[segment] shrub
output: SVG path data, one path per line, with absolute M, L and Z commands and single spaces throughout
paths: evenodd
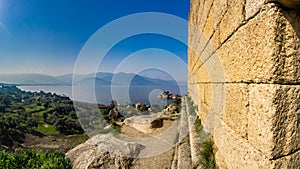
M 199 135 L 202 131 L 203 133 L 203 127 L 200 119 L 198 115 L 195 121 L 196 130 Z
M 121 133 L 122 126 L 121 126 L 117 124 L 116 124 L 114 120 L 110 120 L 112 121 L 109 123 L 111 123 L 111 127 L 113 130 L 114 131 L 118 133 Z
M 11 169 L 28 169 L 26 168 L 38 169 L 42 168 L 49 169 L 70 169 L 72 168 L 71 164 L 70 159 L 66 158 L 64 154 L 59 152 L 36 152 L 29 150 L 22 150 L 22 151 L 15 153 L 17 154 L 8 153 L 4 151 L 0 151 L 0 168 Z
M 212 138 L 211 137 L 209 138 L 205 141 L 202 144 L 200 154 L 201 159 L 201 163 L 206 167 L 204 168 L 211 169 L 217 169 L 218 167 L 216 165 L 214 153 L 214 143 Z

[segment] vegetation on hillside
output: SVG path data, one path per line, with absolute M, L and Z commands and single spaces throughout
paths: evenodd
M 22 91 L 15 86 L 0 86 L 0 143 L 1 147 L 18 147 L 14 144 L 22 143 L 25 138 L 25 135 L 29 133 L 37 135 L 56 135 L 60 134 L 64 135 L 83 134 L 84 132 L 76 115 L 73 103 L 68 97 L 50 93 L 46 93 L 42 91 L 38 92 L 28 92 Z
M 14 154 L 3 151 L 0 151 L 0 168 L 7 169 L 38 169 L 42 168 L 47 169 L 70 169 L 72 168 L 70 159 L 66 158 L 64 154 L 59 152 L 36 152 L 28 150 L 23 150 Z

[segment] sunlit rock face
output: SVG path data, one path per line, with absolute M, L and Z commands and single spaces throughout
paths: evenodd
M 135 116 L 125 119 L 124 124 L 132 127 L 144 133 L 151 133 L 157 128 L 159 128 L 163 126 L 163 120 L 155 115 L 142 115 L 138 116 Z
M 111 134 L 101 134 L 93 137 L 84 143 L 75 147 L 75 148 L 69 151 L 66 155 L 72 160 L 72 164 L 74 169 L 92 168 L 97 168 L 114 169 L 118 168 L 123 169 L 129 169 L 131 166 L 134 158 L 136 158 L 144 147 L 143 145 L 136 143 L 132 142 L 128 142 L 117 138 Z
M 207 0 L 191 0 L 191 6 L 189 18 L 189 54 L 188 58 L 189 74 L 189 93 L 194 102 L 198 104 L 198 112 L 203 124 L 213 135 L 217 151 L 216 157 L 219 168 L 258 168 L 262 169 L 299 168 L 300 164 L 300 86 L 300 16 L 298 10 L 288 8 L 297 8 L 300 1 L 280 0 L 281 5 L 274 1 L 254 0 L 223 0 L 219 1 Z M 226 95 L 223 100 L 215 99 L 222 94 Z M 218 122 L 211 117 L 221 116 Z M 225 104 L 220 109 L 216 106 L 220 104 Z M 221 63 L 221 70 L 216 66 Z

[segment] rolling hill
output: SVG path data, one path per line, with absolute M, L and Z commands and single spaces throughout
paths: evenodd
M 173 80 L 167 80 L 151 78 L 135 74 L 127 73 L 118 73 L 114 74 L 105 72 L 99 72 L 95 74 L 85 74 L 87 75 L 79 74 L 72 74 L 72 73 L 59 76 L 53 76 L 41 74 L 0 74 L 0 83 L 14 84 L 19 85 L 27 86 L 36 85 L 50 85 L 48 86 L 54 85 L 85 85 L 93 83 L 96 83 L 96 86 L 101 85 L 120 85 L 143 86 L 172 86 L 183 85 L 187 82 L 177 82 Z M 72 84 L 73 76 L 75 80 Z

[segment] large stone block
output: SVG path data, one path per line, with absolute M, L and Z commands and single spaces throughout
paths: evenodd
M 213 51 L 215 51 L 221 46 L 220 37 L 220 28 L 221 27 L 217 26 L 214 33 L 213 34 L 212 38 L 211 38 L 209 43 L 211 44 L 209 45 L 213 45 L 212 46 L 215 50 Z
M 246 0 L 245 9 L 245 19 L 248 20 L 250 18 L 255 16 L 266 2 L 265 1 L 267 0 Z
M 191 0 L 190 3 L 189 18 L 189 20 L 188 18 L 190 24 L 194 25 L 198 25 L 197 24 L 198 19 L 197 19 L 200 14 L 201 16 L 201 12 L 199 12 L 199 6 L 201 1 L 197 0 Z
M 203 126 L 204 126 L 206 130 L 212 133 L 218 124 L 224 112 L 225 96 L 224 85 L 222 84 L 198 84 L 198 89 L 200 97 L 199 102 L 199 117 L 201 118 Z
M 220 30 L 221 28 L 220 37 L 221 43 L 223 43 L 227 38 L 228 40 L 229 36 L 233 34 L 239 26 L 243 23 L 244 19 L 244 11 L 245 1 L 237 0 L 231 0 L 227 1 L 227 11 L 222 20 L 220 24 Z
M 211 80 L 209 72 L 207 72 L 211 69 L 206 68 L 206 67 L 202 61 L 198 61 L 196 65 L 196 69 L 198 70 L 193 73 L 193 77 L 195 81 L 195 83 L 199 83 L 204 82 L 204 83 L 209 82 L 211 82 Z M 201 60 L 200 57 L 199 60 Z
M 215 131 L 213 137 L 214 135 L 215 146 L 216 144 L 217 150 L 216 155 L 217 163 L 220 168 L 224 168 L 224 162 L 226 168 L 233 169 L 245 169 L 243 168 L 252 169 L 268 169 L 273 168 L 271 161 L 263 154 L 250 144 L 237 133 L 228 126 L 222 121 L 218 127 Z M 223 159 L 220 164 L 218 159 Z
M 299 168 L 300 164 L 300 152 L 298 149 L 298 151 L 288 156 L 285 156 L 281 158 L 274 161 L 273 162 L 275 165 L 274 169 L 295 169 Z
M 298 57 L 300 54 L 300 42 L 299 38 L 300 26 L 300 21 L 299 16 L 293 11 L 283 11 L 276 6 L 268 4 L 264 6 L 263 11 L 238 30 L 220 50 L 218 50 L 218 54 L 222 60 L 226 73 L 228 82 L 271 82 L 296 83 L 300 81 L 300 58 Z M 194 54 L 191 61 L 189 62 L 192 72 L 194 72 L 200 67 L 201 63 L 198 58 L 201 53 L 201 60 L 205 60 L 210 57 L 215 48 L 204 48 L 209 40 L 206 36 L 199 35 L 192 38 L 196 41 L 189 44 L 195 49 Z M 212 39 L 212 44 L 218 44 L 219 37 Z M 259 5 L 254 2 L 247 1 L 248 5 Z M 209 8 L 210 1 L 205 2 L 206 6 L 205 9 Z M 224 29 L 222 26 L 221 28 L 220 37 Z M 229 8 L 227 13 L 231 13 Z M 216 37 L 219 34 L 215 32 Z M 261 29 L 265 27 L 268 29 Z M 202 13 L 210 12 L 208 11 Z
M 296 83 L 300 82 L 300 24 L 300 15 L 296 13 L 296 11 L 285 10 L 281 9 L 277 23 L 275 39 L 277 45 L 276 52 L 273 59 L 276 64 L 276 68 L 274 71 L 275 81 L 278 83 Z
M 190 85 L 188 91 L 192 91 L 192 98 L 199 106 L 199 115 L 207 130 L 212 131 L 218 116 L 223 115 L 220 125 L 214 133 L 214 138 L 217 149 L 216 158 L 220 168 L 295 168 L 299 166 L 300 156 L 299 152 L 300 146 L 300 85 L 300 58 L 300 15 L 296 11 L 284 9 L 274 3 L 267 3 L 263 0 L 258 1 L 250 0 L 215 1 L 209 0 L 192 0 L 190 17 L 197 29 L 189 27 L 189 43 L 195 51 L 189 54 L 189 80 Z M 214 106 L 224 104 L 221 99 L 216 102 L 215 94 L 218 90 L 223 92 L 226 96 L 224 111 L 221 106 Z
M 270 169 L 274 168 L 275 169 L 291 169 L 298 168 L 300 163 L 300 150 L 288 156 L 284 156 L 278 159 L 274 160 L 269 160 L 269 157 L 265 156 L 261 151 L 256 149 L 253 145 L 247 143 L 247 140 L 242 138 L 233 130 L 222 121 L 219 126 L 215 131 L 214 136 L 215 143 L 218 151 L 216 153 L 216 158 L 219 168 L 237 168 L 235 169 L 243 168 L 264 169 L 262 168 Z
M 188 69 L 188 73 L 190 76 L 193 75 L 192 67 L 195 67 L 197 62 L 196 62 L 198 58 L 198 57 L 194 50 L 190 48 L 188 50 L 188 57 L 189 55 L 188 60 L 188 66 L 189 64 Z
M 201 105 L 205 105 L 206 107 L 210 109 L 211 107 L 212 93 L 213 93 L 212 89 L 212 85 L 210 84 L 198 84 L 198 87 L 200 91 L 200 97 Z
M 207 17 L 206 22 L 203 29 L 203 36 L 205 36 L 208 40 L 211 37 L 214 31 L 214 8 L 211 8 Z
M 199 96 L 198 87 L 196 83 L 195 85 L 192 81 L 192 79 L 190 84 L 189 82 L 188 91 L 189 95 L 193 101 L 194 103 L 198 105 L 199 103 Z
M 254 81 L 261 76 L 272 77 L 271 71 L 274 65 L 271 59 L 273 55 L 271 51 L 274 51 L 276 46 L 275 41 L 272 41 L 275 35 L 274 29 L 276 25 L 276 20 L 275 22 L 274 16 L 268 16 L 268 12 L 265 11 L 249 22 L 245 26 L 241 28 L 232 36 L 228 42 L 224 44 L 218 52 L 218 56 L 221 58 L 225 71 L 226 77 L 228 82 L 246 82 Z M 267 27 L 270 29 L 260 29 L 263 27 Z
M 208 57 L 208 59 L 202 62 L 202 56 L 200 60 L 201 60 L 201 62 L 197 62 L 194 69 L 195 69 L 194 73 L 193 74 L 195 78 L 196 76 L 195 81 L 197 83 L 222 83 L 226 82 L 226 73 L 224 70 L 223 65 L 218 54 L 219 53 L 214 53 L 212 56 Z M 208 52 L 207 55 L 211 54 L 211 51 L 206 51 Z
M 203 9 L 205 1 L 199 0 L 191 0 L 190 3 L 189 20 L 190 24 L 192 24 L 198 27 L 199 30 L 200 26 L 199 28 L 200 23 L 200 19 L 203 14 Z M 200 28 L 203 29 L 203 28 L 204 27 Z
M 292 11 L 283 11 L 273 4 L 264 5 L 264 9 L 258 15 L 243 26 L 218 50 L 218 55 L 222 62 L 228 82 L 280 83 L 296 83 L 300 82 L 300 57 L 299 59 L 300 51 L 300 24 L 294 24 L 296 23 L 300 23 L 300 18 Z
M 300 122 L 299 124 L 300 116 L 300 85 L 282 85 L 268 84 L 264 85 L 260 84 L 259 85 L 253 84 L 250 86 L 249 93 L 250 103 L 249 107 L 248 126 L 248 136 L 249 142 L 259 150 L 265 154 L 269 159 L 276 159 L 294 152 L 300 149 Z
M 211 91 L 210 88 L 212 86 L 203 84 L 197 84 L 197 89 L 199 96 L 198 94 L 199 98 L 198 96 L 199 100 L 198 101 L 199 109 L 198 114 L 200 118 L 202 121 L 202 123 L 206 121 L 207 116 L 209 112 L 209 106 L 206 100 L 207 98 L 207 96 L 205 96 L 209 93 L 206 91 Z
M 270 81 L 273 77 L 273 70 L 276 66 L 273 60 L 276 47 L 277 46 L 274 39 L 275 35 L 275 28 L 277 24 L 278 13 L 276 7 L 269 7 L 254 18 L 245 25 L 238 30 L 218 51 L 218 55 L 222 63 L 226 77 L 226 82 L 253 82 Z M 266 26 L 269 29 L 261 29 Z
M 214 1 L 213 3 L 214 19 L 214 29 L 218 29 L 216 28 L 219 27 L 220 23 L 224 16 L 227 10 L 227 4 L 228 4 L 227 0 L 222 0 L 218 1 Z
M 248 123 L 249 103 L 249 85 L 245 84 L 225 84 L 226 92 L 224 112 L 222 119 L 226 124 L 238 134 L 244 138 L 247 138 L 248 132 Z
M 207 20 L 209 14 L 211 9 L 212 9 L 213 0 L 200 0 L 200 3 L 203 3 L 203 7 L 201 13 L 201 14 L 198 20 L 199 21 L 197 25 L 201 31 L 202 29 L 203 31 L 204 26 L 205 27 Z

